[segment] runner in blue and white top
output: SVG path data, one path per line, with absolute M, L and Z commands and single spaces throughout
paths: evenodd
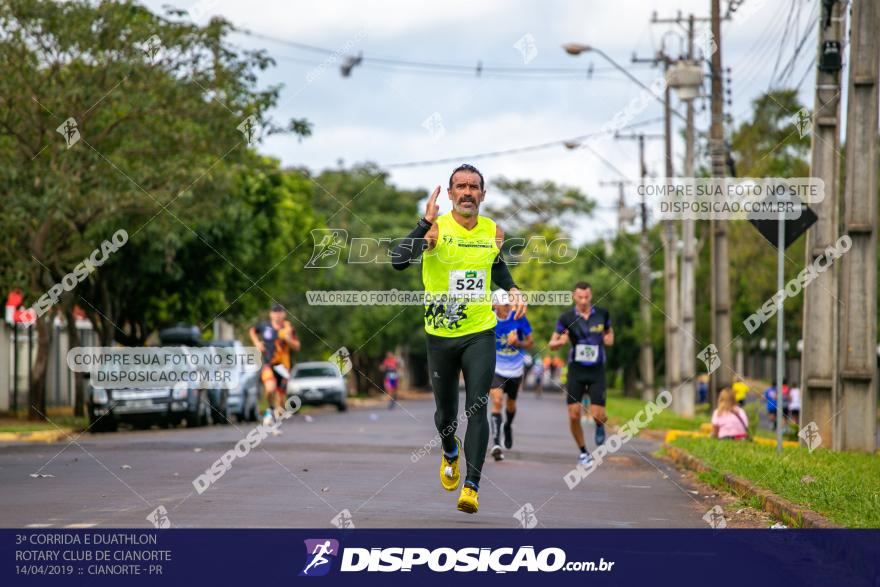
M 516 412 L 516 398 L 523 380 L 526 352 L 533 345 L 531 325 L 525 316 L 516 319 L 511 311 L 507 292 L 498 289 L 493 296 L 493 306 L 497 319 L 495 328 L 496 348 L 496 366 L 490 393 L 492 401 L 491 422 L 493 445 L 491 453 L 497 462 L 504 459 L 500 441 L 500 434 L 502 427 L 501 407 L 503 395 L 507 394 L 506 419 L 503 426 L 505 447 L 509 449 L 513 446 L 512 429 L 512 422 Z

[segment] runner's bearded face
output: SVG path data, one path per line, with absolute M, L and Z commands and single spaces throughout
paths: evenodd
M 475 173 L 466 171 L 459 171 L 452 177 L 452 185 L 448 190 L 449 197 L 453 204 L 453 209 L 460 215 L 464 217 L 472 217 L 479 215 L 479 208 L 485 196 L 485 193 L 482 188 L 482 183 L 479 175 Z

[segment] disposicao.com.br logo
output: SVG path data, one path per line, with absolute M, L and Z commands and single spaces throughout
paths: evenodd
M 368 548 L 352 547 L 344 548 L 341 555 L 339 572 L 410 572 L 416 567 L 422 567 L 434 572 L 487 572 L 504 573 L 521 571 L 538 572 L 573 571 L 600 572 L 611 571 L 615 563 L 602 558 L 598 561 L 566 561 L 566 552 L 560 548 L 551 547 L 536 551 L 533 546 L 491 548 L 483 547 L 467 547 L 458 549 L 446 547 L 432 549 L 417 547 L 400 547 Z M 339 553 L 338 541 L 329 539 L 306 539 L 307 558 L 306 564 L 299 576 L 315 576 L 327 574 L 331 567 L 331 556 L 335 558 Z
M 339 544 L 337 540 L 333 539 L 325 539 L 305 539 L 305 545 L 307 554 L 306 559 L 306 563 L 299 576 L 322 576 L 327 574 L 330 570 L 332 561 L 339 554 Z

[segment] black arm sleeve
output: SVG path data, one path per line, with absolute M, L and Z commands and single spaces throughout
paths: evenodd
M 398 243 L 390 253 L 392 265 L 396 270 L 404 270 L 413 262 L 419 259 L 422 254 L 428 247 L 428 241 L 424 238 L 433 224 L 423 218 L 418 221 L 417 226 L 405 237 Z
M 506 291 L 508 291 L 512 288 L 517 287 L 503 258 L 503 256 L 500 252 L 493 263 L 491 274 L 491 281 Z

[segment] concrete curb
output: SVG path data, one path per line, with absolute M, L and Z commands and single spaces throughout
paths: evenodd
M 709 467 L 703 462 L 684 450 L 666 443 L 663 446 L 667 454 L 676 465 L 689 470 L 700 473 L 716 473 L 722 476 L 725 484 L 730 491 L 738 496 L 758 498 L 762 505 L 763 510 L 781 519 L 789 526 L 804 528 L 842 528 L 828 520 L 823 516 L 802 506 L 797 505 L 765 489 L 759 488 L 749 481 L 732 474 L 723 474 Z
M 72 428 L 58 430 L 45 430 L 29 432 L 0 432 L 0 442 L 20 442 L 49 443 L 56 442 L 65 439 L 79 431 Z

